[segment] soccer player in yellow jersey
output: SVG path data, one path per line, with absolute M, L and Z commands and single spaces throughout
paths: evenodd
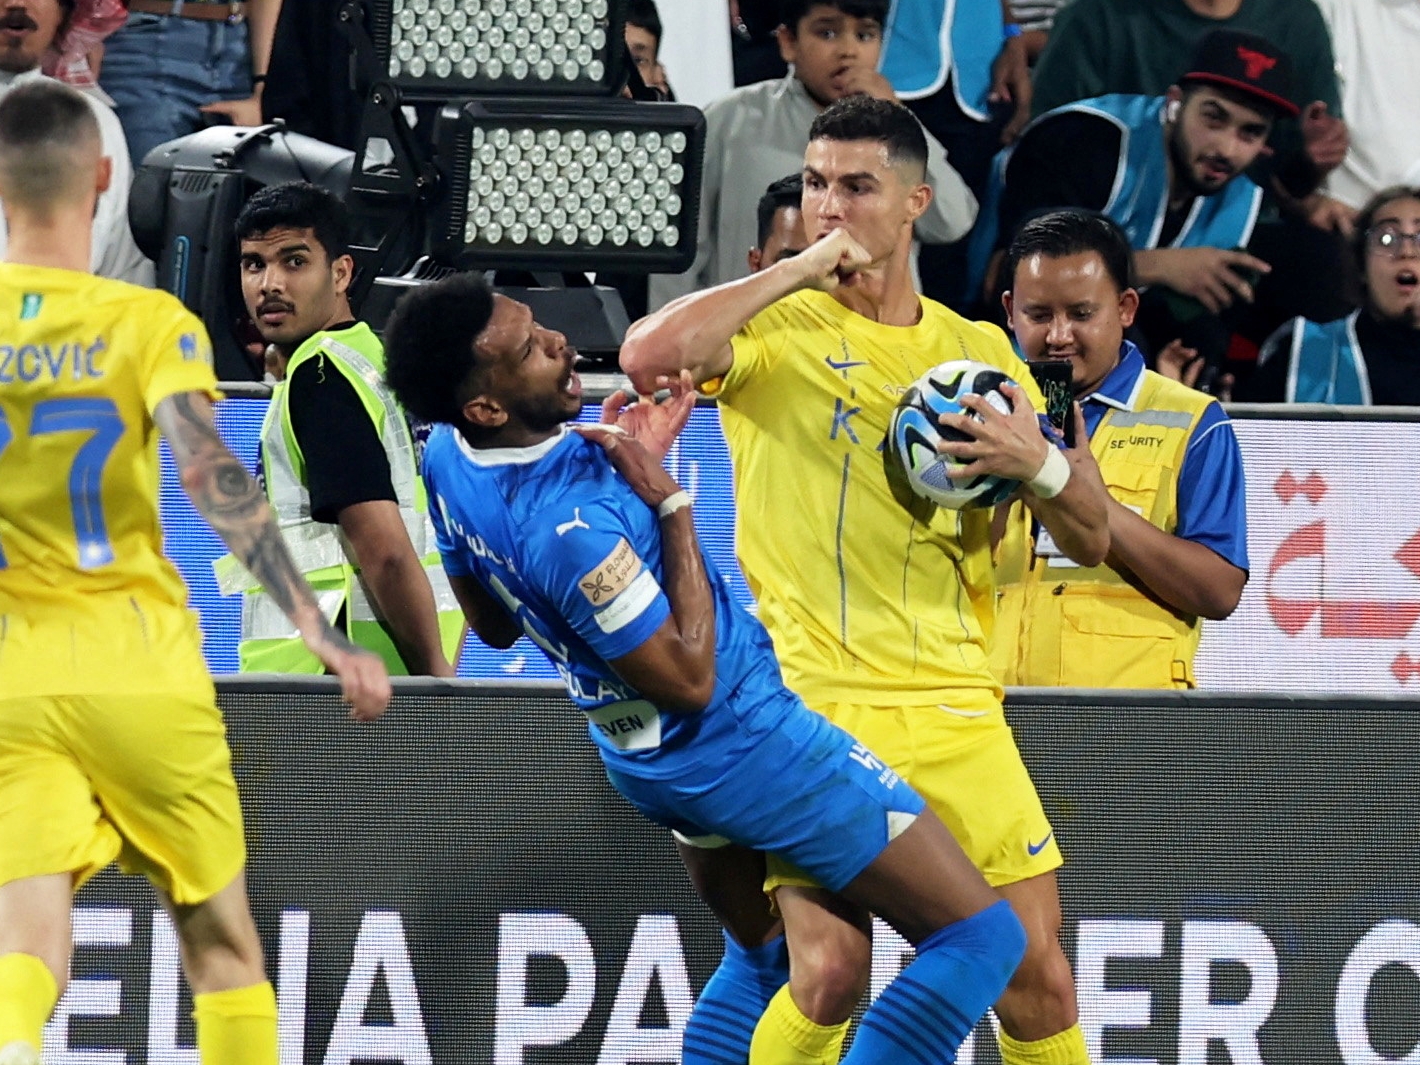
M 11 239 L 0 273 L 0 1064 L 38 1064 L 42 1030 L 68 978 L 72 894 L 84 881 L 115 859 L 153 880 L 174 918 L 193 995 L 199 1054 L 205 1065 L 277 1065 L 275 1001 L 245 894 L 242 820 L 224 730 L 180 577 L 162 555 L 158 513 L 158 430 L 169 440 L 184 486 L 210 524 L 283 604 L 313 650 L 340 678 L 354 717 L 364 721 L 382 714 L 391 692 L 383 664 L 332 631 L 288 555 L 260 490 L 212 428 L 210 344 L 201 323 L 170 295 L 88 275 L 91 214 L 111 171 L 90 106 L 78 92 L 48 78 L 15 88 L 0 101 L 0 193 Z
M 1108 545 L 1104 489 L 1080 452 L 1058 452 L 1039 430 L 1039 390 L 999 329 L 964 319 L 914 291 L 908 266 L 912 225 L 932 196 L 924 180 L 925 141 L 914 117 L 896 105 L 855 96 L 829 107 L 814 122 L 805 156 L 803 208 L 810 248 L 749 277 L 681 298 L 631 327 L 621 364 L 641 392 L 685 369 L 718 399 L 735 471 L 738 556 L 791 688 L 878 753 L 924 794 L 992 884 L 1014 906 L 1030 937 L 1025 959 L 997 1006 L 1006 1065 L 1078 1065 L 1087 1061 L 1070 968 L 1058 940 L 1061 917 L 1054 871 L 1062 857 L 1002 713 L 1002 691 L 988 668 L 994 602 L 989 512 L 937 510 L 927 520 L 894 500 L 879 452 L 891 411 L 908 384 L 937 362 L 968 357 L 1002 367 L 1020 386 L 1006 389 L 1015 410 L 1001 415 L 976 397 L 967 402 L 985 421 L 952 415 L 943 420 L 973 439 L 944 447 L 969 462 L 963 474 L 993 473 L 1024 482 L 1023 498 L 1066 555 L 1091 566 L 1103 559 Z M 774 995 L 752 1038 L 751 1063 L 831 1062 L 837 1059 L 850 1013 L 866 986 L 871 960 L 868 917 L 771 858 L 769 884 L 784 919 L 791 957 L 791 981 Z M 709 898 L 741 897 L 718 885 L 715 851 L 681 847 L 688 867 Z

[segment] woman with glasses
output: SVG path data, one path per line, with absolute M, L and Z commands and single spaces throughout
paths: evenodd
M 1377 194 L 1358 214 L 1353 246 L 1363 305 L 1345 318 L 1321 324 L 1298 316 L 1268 338 L 1259 355 L 1259 367 L 1244 400 L 1340 404 L 1420 406 L 1420 261 L 1420 185 L 1390 187 Z

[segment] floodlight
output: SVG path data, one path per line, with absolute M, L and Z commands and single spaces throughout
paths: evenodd
M 469 100 L 444 107 L 434 133 L 444 185 L 433 227 L 437 253 L 462 267 L 681 272 L 694 260 L 705 122 L 701 111 L 688 105 L 617 100 Z
M 365 0 L 365 24 L 373 46 L 380 79 L 389 81 L 407 97 L 443 98 L 481 94 L 516 94 L 608 96 L 618 91 L 625 79 L 624 0 Z

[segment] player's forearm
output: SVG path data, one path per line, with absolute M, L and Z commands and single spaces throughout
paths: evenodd
M 695 534 L 691 509 L 684 507 L 660 519 L 662 545 L 663 585 L 679 635 L 681 676 L 689 688 L 687 709 L 698 710 L 707 705 L 713 692 L 715 676 L 716 627 L 714 598 Z
M 298 629 L 307 643 L 313 647 L 323 642 L 345 647 L 350 645 L 332 627 L 321 612 L 309 584 L 295 566 L 260 487 L 218 436 L 213 423 L 210 399 L 199 393 L 180 393 L 161 401 L 154 413 L 154 419 L 168 441 L 184 488 L 199 512 Z
M 796 269 L 794 259 L 787 259 L 767 269 L 738 280 L 679 298 L 630 326 L 620 352 L 620 366 L 640 392 L 654 391 L 656 376 L 675 376 L 683 369 L 690 370 L 697 384 L 723 374 L 729 367 L 723 356 L 732 338 L 754 316 L 774 302 L 804 286 L 803 270 Z
M 1206 546 L 1165 532 L 1112 499 L 1109 511 L 1111 545 L 1107 560 L 1112 568 L 1132 574 L 1152 595 L 1182 614 L 1220 620 L 1231 615 L 1238 604 L 1247 577 L 1246 573 Z
M 1165 249 L 1138 250 L 1134 253 L 1135 279 L 1140 288 L 1150 285 L 1159 284 L 1171 287 L 1169 266 L 1174 249 Z

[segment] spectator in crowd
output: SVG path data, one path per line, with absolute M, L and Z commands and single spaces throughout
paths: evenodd
M 43 73 L 83 91 L 97 94 L 104 103 L 112 105 L 112 101 L 98 86 L 96 73 L 103 50 L 102 42 L 125 22 L 128 10 L 122 0 L 78 0 L 66 32 L 52 44 L 42 63 Z
M 662 24 L 654 0 L 630 0 L 627 6 L 624 34 L 628 49 L 644 84 L 668 100 L 674 99 L 664 67 L 659 60 L 659 51 L 662 34 Z
M 137 249 L 128 222 L 128 198 L 134 172 L 119 121 L 110 107 L 86 93 L 99 125 L 104 155 L 111 160 L 107 183 L 99 197 L 92 228 L 91 269 L 96 275 L 151 287 L 154 280 L 153 264 Z M 74 0 L 24 0 L 5 7 L 0 18 L 0 88 L 0 95 L 18 86 L 45 76 L 39 67 L 47 54 L 61 43 L 75 9 Z M 4 220 L 0 217 L 0 255 L 7 241 Z
M 557 667 L 572 700 L 583 712 L 610 781 L 644 815 L 688 838 L 728 840 L 757 851 L 782 853 L 887 921 L 916 947 L 916 955 L 863 1016 L 851 1058 L 862 1065 L 896 1065 L 906 1044 L 929 1062 L 949 1062 L 1013 971 L 1026 944 L 1021 924 L 968 860 L 950 831 L 917 794 L 855 738 L 813 712 L 782 683 L 764 627 L 731 599 L 727 583 L 700 553 L 689 498 L 639 440 L 604 426 L 567 431 L 582 407 L 574 353 L 561 334 L 538 326 L 527 306 L 491 292 L 480 278 L 458 274 L 406 294 L 388 325 L 391 387 L 417 416 L 438 423 L 427 448 L 425 477 L 440 516 L 440 549 L 472 628 L 491 646 L 506 647 L 526 631 Z M 690 1047 L 686 1062 L 744 1062 L 748 1042 Z M 696 1015 L 717 1005 L 702 993 Z
M 365 102 L 351 85 L 351 61 L 348 48 L 342 43 L 339 13 L 345 0 L 303 0 L 282 5 L 270 54 L 269 73 L 261 95 L 261 111 L 265 120 L 281 119 L 290 130 L 351 150 L 357 149 Z
M 274 347 L 279 378 L 261 433 L 261 464 L 266 492 L 300 568 L 320 596 L 328 615 L 357 645 L 380 654 L 392 673 L 452 676 L 462 633 L 461 613 L 438 561 L 410 428 L 383 381 L 383 346 L 367 324 L 355 320 L 346 295 L 354 267 L 347 249 L 348 220 L 344 206 L 332 193 L 311 184 L 291 183 L 263 188 L 249 199 L 236 221 L 242 287 L 247 309 L 263 338 Z M 243 671 L 307 673 L 322 669 L 261 589 L 243 581 L 230 556 L 217 564 L 223 592 L 244 591 L 240 664 Z
M 909 777 L 965 843 L 972 858 L 1023 919 L 1031 944 L 1012 984 L 996 1004 L 1004 1062 L 1083 1065 L 1087 1060 L 1070 967 L 1059 945 L 1058 845 L 1007 727 L 988 660 L 993 611 L 988 512 L 924 510 L 893 497 L 878 448 L 902 388 L 944 358 L 972 358 L 998 365 L 1019 382 L 1008 417 L 976 397 L 970 403 L 986 421 L 949 417 L 973 442 L 943 445 L 970 462 L 963 473 L 997 473 L 1025 482 L 1030 503 L 1069 556 L 1097 565 L 1107 551 L 1104 492 L 1097 479 L 1073 475 L 1072 455 L 1049 446 L 1039 426 L 1040 392 L 999 329 L 964 319 L 913 290 L 908 266 L 912 220 L 925 209 L 927 140 L 909 111 L 885 101 L 856 96 L 836 102 L 814 120 L 802 168 L 809 249 L 749 277 L 686 297 L 632 326 L 622 350 L 622 367 L 643 393 L 685 369 L 717 396 L 735 473 L 738 555 L 790 688 Z M 790 984 L 773 997 L 753 1039 L 764 1060 L 835 1061 L 852 1010 L 866 986 L 871 953 L 868 918 L 770 855 L 771 878 L 793 958 Z
M 1356 210 L 1384 188 L 1404 182 L 1407 166 L 1420 159 L 1420 123 L 1407 115 L 1407 101 L 1420 100 L 1420 5 L 1406 0 L 1316 0 L 1329 26 L 1335 57 L 1342 107 L 1350 129 L 1350 146 L 1340 166 L 1328 175 L 1319 206 L 1330 211 L 1313 215 L 1318 224 L 1335 226 L 1350 237 Z
M 1081 566 L 1064 557 L 1022 503 L 1012 503 L 997 558 L 998 609 L 992 666 L 1004 685 L 1151 688 L 1194 688 L 1193 665 L 1203 618 L 1224 619 L 1236 608 L 1248 575 L 1244 478 L 1241 456 L 1229 419 L 1215 399 L 1146 369 L 1139 349 L 1123 338 L 1140 300 L 1131 280 L 1131 251 L 1125 234 L 1104 215 L 1069 210 L 1039 216 L 1020 228 L 1003 265 L 1010 285 L 1003 300 L 1019 348 L 1029 362 L 1067 360 L 1092 453 L 1108 492 L 1109 553 L 1099 566 Z
M 128 0 L 129 14 L 126 24 L 107 39 L 99 83 L 111 98 L 126 135 L 132 158 L 140 164 L 153 147 L 217 122 L 249 127 L 262 123 L 262 97 L 282 0 Z M 322 46 L 331 51 L 344 51 L 328 37 Z
M 1139 282 L 1149 286 L 1136 325 L 1153 353 L 1179 338 L 1204 352 L 1210 366 L 1219 367 L 1228 353 L 1237 304 L 1253 301 L 1259 281 L 1273 270 L 1266 259 L 1243 250 L 1252 242 L 1264 192 L 1244 173 L 1265 148 L 1268 133 L 1279 116 L 1298 113 L 1290 98 L 1289 58 L 1264 38 L 1222 29 L 1205 36 L 1185 72 L 1164 96 L 1106 96 L 1067 105 L 1034 121 L 1014 149 L 1000 161 L 976 239 L 975 262 L 984 262 L 991 242 L 999 256 L 1022 221 L 1042 211 L 1066 206 L 1103 211 L 1122 227 L 1134 248 Z M 1006 281 L 986 268 L 988 289 Z
M 356 719 L 376 719 L 390 700 L 390 683 L 379 660 L 352 647 L 329 625 L 311 589 L 298 575 L 260 490 L 216 433 L 212 405 L 217 386 L 204 327 L 173 295 L 89 276 L 91 225 L 109 166 L 90 96 L 40 77 L 0 99 L 0 186 L 12 236 L 0 273 L 0 329 L 14 349 L 46 352 L 33 374 L 0 376 L 0 526 L 5 535 L 0 594 L 0 1056 L 5 1065 L 40 1065 L 46 1025 L 67 987 L 73 947 L 74 892 L 115 860 L 153 883 L 172 922 L 191 995 L 196 1048 L 186 1056 L 205 1065 L 278 1065 L 278 1011 L 245 887 L 246 842 L 229 747 L 185 584 L 163 552 L 157 455 L 159 434 L 169 443 L 181 486 L 215 533 L 269 586 L 312 650 L 339 675 Z M 11 7 L 6 40 L 34 31 L 17 31 Z
M 1026 42 L 1006 0 L 893 0 L 883 50 L 882 71 L 901 99 L 912 109 L 929 133 L 944 146 L 949 160 L 978 201 L 982 200 L 994 155 L 1002 144 L 1012 141 L 1030 117 L 1031 81 Z M 921 249 L 919 261 L 921 292 L 963 313 L 970 313 L 975 297 L 966 281 L 967 243 L 959 240 L 948 245 L 928 244 Z
M 1220 29 L 1261 35 L 1291 59 L 1296 79 L 1293 101 L 1308 101 L 1299 133 L 1294 123 L 1283 123 L 1272 134 L 1278 162 L 1255 175 L 1270 193 L 1275 190 L 1296 202 L 1314 192 L 1325 174 L 1339 165 L 1345 154 L 1347 139 L 1328 28 L 1312 0 L 1075 0 L 1059 12 L 1049 42 L 1035 70 L 1033 112 L 1038 115 L 1076 101 L 1110 94 L 1159 95 L 1171 84 L 1181 64 L 1207 33 Z
M 809 244 L 801 208 L 803 189 L 802 174 L 794 173 L 771 183 L 757 204 L 757 244 L 748 252 L 747 261 L 750 272 L 755 273 L 782 260 L 800 254 Z
M 701 194 L 697 255 L 690 269 L 679 275 L 651 275 L 650 305 L 657 308 L 675 297 L 745 276 L 745 254 L 755 243 L 755 216 L 750 206 L 770 182 L 801 165 L 811 122 L 829 103 L 860 92 L 884 100 L 896 99 L 892 86 L 877 70 L 888 0 L 788 0 L 778 35 L 781 51 L 793 70 L 782 79 L 738 88 L 706 108 L 707 136 Z M 975 217 L 975 201 L 937 142 L 931 139 L 927 181 L 933 190 L 932 202 L 917 223 L 916 233 L 923 242 L 946 242 L 963 237 Z
M 783 78 L 788 72 L 787 64 L 780 53 L 775 30 L 781 23 L 781 0 L 729 0 L 733 75 L 734 85 L 738 87 L 762 81 Z
M 1343 404 L 1420 406 L 1420 188 L 1420 183 L 1383 190 L 1359 211 L 1352 244 L 1363 297 L 1362 306 L 1345 318 L 1323 323 L 1299 317 L 1285 324 L 1261 349 L 1258 371 L 1241 397 L 1250 400 Z

